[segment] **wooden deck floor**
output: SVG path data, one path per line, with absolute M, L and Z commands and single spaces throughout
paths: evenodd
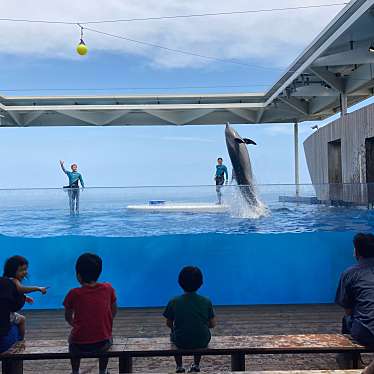
M 220 307 L 216 308 L 218 326 L 214 331 L 214 335 L 240 335 L 318 333 L 335 333 L 340 331 L 340 323 L 343 311 L 335 305 L 283 305 L 281 306 L 262 306 Z M 149 337 L 168 336 L 169 332 L 161 315 L 162 309 L 120 309 L 114 324 L 114 337 Z M 253 356 L 247 357 L 247 370 L 291 370 L 337 368 L 334 355 L 268 355 L 264 356 Z M 27 339 L 66 339 L 70 330 L 64 320 L 62 311 L 52 311 L 34 311 L 25 313 L 27 320 Z M 134 371 L 143 372 L 174 372 L 174 359 L 166 358 L 145 359 L 139 358 L 134 361 Z M 69 373 L 70 367 L 66 359 L 57 361 L 41 361 L 25 363 L 25 372 L 32 373 Z M 209 357 L 203 358 L 202 366 L 203 372 L 216 372 L 230 369 L 230 357 Z M 96 360 L 88 360 L 82 362 L 82 368 L 81 373 L 97 373 L 97 364 Z M 117 362 L 113 359 L 110 363 L 111 374 L 117 372 Z M 186 358 L 186 366 L 191 363 L 191 358 Z

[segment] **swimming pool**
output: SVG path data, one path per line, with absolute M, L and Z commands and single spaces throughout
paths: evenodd
M 294 194 L 294 186 L 258 186 L 259 193 L 266 206 L 259 216 L 243 211 L 234 188 L 226 187 L 225 193 L 226 201 L 234 207 L 227 213 L 153 213 L 127 211 L 126 205 L 146 202 L 151 199 L 165 199 L 169 201 L 198 202 L 214 202 L 215 196 L 214 187 L 197 187 L 86 189 L 81 196 L 81 211 L 78 217 L 69 215 L 66 194 L 60 190 L 0 190 L 0 261 L 14 254 L 25 255 L 30 261 L 30 283 L 50 286 L 48 294 L 42 297 L 37 294 L 33 308 L 59 308 L 68 289 L 77 285 L 74 272 L 75 259 L 83 251 L 92 251 L 103 257 L 104 268 L 101 280 L 112 282 L 116 289 L 120 306 L 162 306 L 179 291 L 176 281 L 181 266 L 192 264 L 202 267 L 206 281 L 200 292 L 210 296 L 216 305 L 295 303 L 332 303 L 340 271 L 354 262 L 352 254 L 352 237 L 358 231 L 371 231 L 374 225 L 374 212 L 364 209 L 278 203 L 278 195 Z M 309 196 L 313 194 L 312 186 L 305 186 L 302 193 Z

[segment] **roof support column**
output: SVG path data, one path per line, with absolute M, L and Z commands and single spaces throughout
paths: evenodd
M 347 113 L 347 94 L 342 92 L 341 94 L 340 92 L 340 107 L 341 115 L 342 117 L 346 115 Z
M 294 172 L 295 182 L 296 196 L 299 196 L 300 192 L 299 167 L 299 135 L 298 122 L 295 122 L 294 125 Z

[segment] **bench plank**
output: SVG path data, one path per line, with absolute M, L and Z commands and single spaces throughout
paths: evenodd
M 355 369 L 344 370 L 338 369 L 334 369 L 336 370 L 277 370 L 263 371 L 259 370 L 253 371 L 245 371 L 239 374 L 361 374 L 363 370 Z M 228 372 L 224 372 L 227 374 L 237 374 L 239 373 Z
M 344 335 L 338 334 L 305 334 L 301 335 L 272 335 L 250 336 L 219 336 L 213 337 L 208 347 L 203 349 L 193 351 L 208 355 L 223 354 L 229 354 L 238 352 L 247 353 L 265 354 L 272 353 L 308 353 L 329 352 L 331 353 L 345 351 L 358 351 L 360 352 L 373 351 L 368 348 L 354 342 Z M 146 356 L 155 354 L 160 355 L 172 355 L 179 352 L 189 353 L 189 350 L 179 350 L 170 342 L 169 338 L 128 338 L 126 345 L 126 352 L 130 353 L 134 356 Z
M 233 371 L 245 371 L 245 354 L 322 353 L 333 353 L 349 351 L 354 353 L 365 352 L 373 352 L 373 348 L 368 348 L 355 343 L 346 336 L 339 334 L 303 334 L 299 335 L 272 335 L 250 336 L 219 336 L 213 337 L 208 347 L 203 349 L 183 350 L 177 348 L 167 337 L 155 338 L 132 338 L 116 339 L 113 345 L 107 352 L 94 354 L 88 353 L 80 356 L 94 358 L 105 356 L 119 358 L 119 373 L 132 373 L 133 357 L 146 357 L 182 355 L 192 355 L 198 353 L 204 355 L 231 355 L 231 366 Z M 68 343 L 64 340 L 33 340 L 17 344 L 8 351 L 0 355 L 0 359 L 3 363 L 3 373 L 12 373 L 9 368 L 20 364 L 24 360 L 57 359 L 69 359 Z
M 68 344 L 66 340 L 32 340 L 28 341 L 22 342 L 16 344 L 10 349 L 0 355 L 0 360 L 9 359 L 38 360 L 39 359 L 62 359 L 71 357 L 68 347 Z M 86 355 L 82 355 L 82 357 L 100 357 L 105 355 L 111 357 L 117 357 L 126 350 L 126 339 L 116 339 L 108 352 L 100 353 L 96 355 L 89 353 Z
M 260 370 L 252 371 L 246 371 L 239 374 L 361 374 L 362 370 L 355 369 L 343 370 L 339 369 L 341 370 L 283 370 L 259 371 Z M 228 372 L 224 372 L 227 374 L 237 374 L 239 373 Z
M 369 352 L 374 350 L 353 342 L 346 336 L 338 334 L 306 334 L 302 335 L 276 335 L 254 336 L 219 336 L 213 337 L 211 342 L 207 348 L 195 350 L 182 350 L 177 348 L 167 337 L 155 338 L 133 338 L 115 339 L 114 343 L 107 355 L 119 356 L 120 353 L 125 353 L 134 357 L 162 355 L 171 356 L 177 353 L 192 354 L 192 352 L 201 353 L 208 355 L 243 353 L 254 353 L 258 354 L 275 353 L 300 353 L 309 352 L 318 353 L 350 351 L 355 352 Z M 8 351 L 0 355 L 0 359 L 9 358 L 39 359 L 40 358 L 52 358 L 63 355 L 70 357 L 68 350 L 68 343 L 64 340 L 30 340 L 23 344 L 18 343 Z
M 303 334 L 301 335 L 276 335 L 254 336 L 225 336 L 213 337 L 208 347 L 204 349 L 184 350 L 178 349 L 175 345 L 171 343 L 169 338 L 128 338 L 126 345 L 126 351 L 128 354 L 124 362 L 124 367 L 132 368 L 132 357 L 172 356 L 176 354 L 191 355 L 195 353 L 199 353 L 205 355 L 231 355 L 231 369 L 234 371 L 245 371 L 245 354 L 308 353 L 333 353 L 345 351 L 356 352 L 362 352 L 369 351 L 369 349 L 361 345 L 355 343 L 346 336 L 339 334 Z M 123 371 L 127 373 L 132 371 Z

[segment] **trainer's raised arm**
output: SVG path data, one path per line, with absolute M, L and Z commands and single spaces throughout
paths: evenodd
M 62 171 L 66 174 L 67 172 L 64 166 L 64 161 L 62 160 L 59 161 Z

